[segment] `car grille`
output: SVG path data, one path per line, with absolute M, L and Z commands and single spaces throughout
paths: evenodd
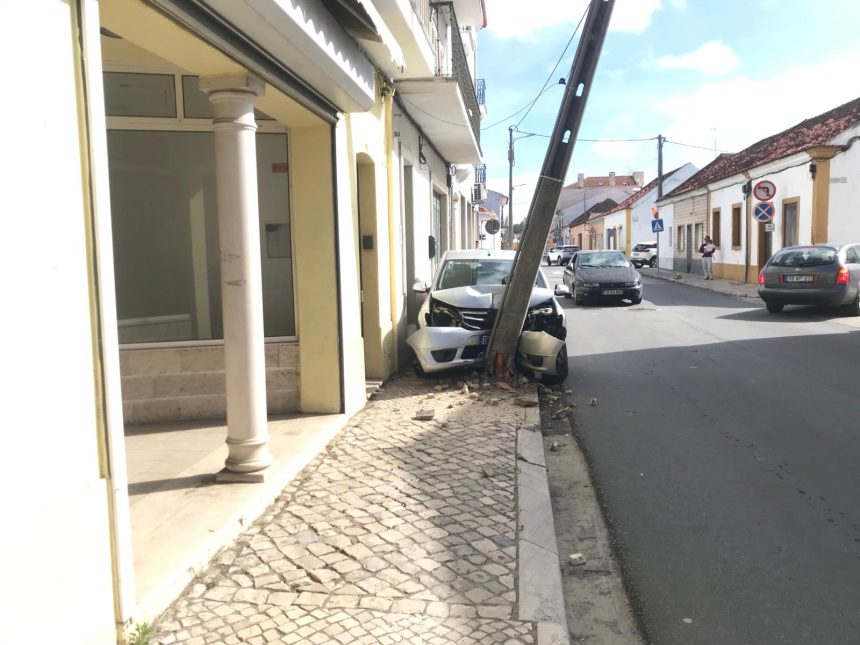
M 624 288 L 628 287 L 629 283 L 625 282 L 600 282 L 599 284 L 600 288 L 607 289 L 617 289 Z
M 462 328 L 470 330 L 492 330 L 497 310 L 491 309 L 459 309 L 462 319 Z

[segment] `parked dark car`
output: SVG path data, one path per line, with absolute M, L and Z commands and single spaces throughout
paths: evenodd
M 566 268 L 563 275 L 563 283 L 568 286 L 576 304 L 581 305 L 588 299 L 628 299 L 635 305 L 641 303 L 643 290 L 641 275 L 625 256 L 622 251 L 581 251 L 576 254 L 575 258 Z
M 852 315 L 860 315 L 860 243 L 838 244 L 788 247 L 776 252 L 768 261 L 760 272 L 758 293 L 770 313 L 779 313 L 788 305 L 846 306 Z

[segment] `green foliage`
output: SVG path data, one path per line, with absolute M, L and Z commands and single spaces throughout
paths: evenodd
M 151 623 L 145 622 L 146 623 L 135 624 L 128 638 L 128 645 L 150 645 L 153 634 L 153 628 Z

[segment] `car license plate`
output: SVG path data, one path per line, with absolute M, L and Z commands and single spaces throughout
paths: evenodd
M 785 282 L 814 282 L 814 275 L 785 275 Z
M 623 295 L 623 290 L 603 290 L 602 293 L 604 295 Z
M 480 339 L 480 344 L 484 346 L 489 344 L 490 335 L 488 334 L 486 335 L 482 335 Z

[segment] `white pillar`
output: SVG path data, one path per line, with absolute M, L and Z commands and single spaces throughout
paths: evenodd
M 268 442 L 262 288 L 254 107 L 256 98 L 264 92 L 263 84 L 250 76 L 201 78 L 200 88 L 207 93 L 213 106 L 216 178 L 221 263 L 221 280 L 226 380 L 228 435 L 226 442 L 229 452 L 225 465 L 227 471 L 240 474 L 257 473 L 272 463 Z

